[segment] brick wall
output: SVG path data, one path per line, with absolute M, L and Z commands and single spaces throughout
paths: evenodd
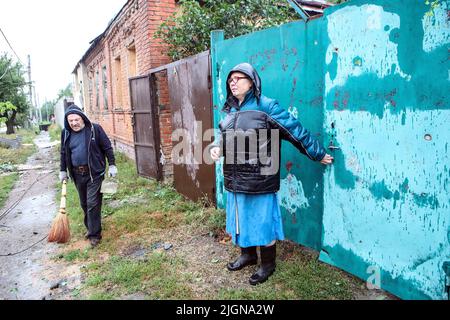
M 167 72 L 165 71 L 155 73 L 156 89 L 157 87 L 156 94 L 158 100 L 159 110 L 159 121 L 161 141 L 161 150 L 164 156 L 163 175 L 168 179 L 173 177 L 173 166 L 171 154 L 172 152 L 172 125 L 169 94 L 168 85 Z
M 159 40 L 152 37 L 160 24 L 178 9 L 174 0 L 129 0 L 113 23 L 107 29 L 102 38 L 84 60 L 88 74 L 92 82 L 91 95 L 88 91 L 89 83 L 85 84 L 85 89 L 89 98 L 85 104 L 85 108 L 90 118 L 95 122 L 101 124 L 112 141 L 115 148 L 124 152 L 131 158 L 135 159 L 133 130 L 131 118 L 129 79 L 130 77 L 148 74 L 149 70 L 170 62 L 169 58 L 164 54 L 164 45 Z M 164 156 L 163 163 L 164 177 L 170 179 L 173 173 L 171 154 L 172 147 L 171 136 L 172 132 L 167 79 L 165 75 L 157 75 L 159 105 L 168 107 L 161 107 L 159 116 L 161 147 Z M 102 90 L 102 67 L 106 65 L 106 72 L 108 107 L 104 106 L 104 98 Z M 98 70 L 100 77 L 99 107 L 96 107 L 96 94 L 95 75 Z

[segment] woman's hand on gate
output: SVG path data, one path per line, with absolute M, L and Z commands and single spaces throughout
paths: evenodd
M 333 163 L 334 159 L 333 157 L 328 154 L 326 154 L 322 160 L 320 162 L 325 165 L 329 165 Z

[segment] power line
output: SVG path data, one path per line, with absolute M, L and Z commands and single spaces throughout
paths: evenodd
M 0 215 L 0 220 L 1 220 L 7 215 L 12 212 L 12 211 L 22 200 L 25 196 L 28 191 L 38 182 L 43 181 L 39 179 L 43 173 L 39 173 L 35 180 L 22 194 L 19 198 L 19 199 L 15 201 L 12 205 L 3 212 Z M 47 175 L 44 179 L 50 176 Z
M 20 251 L 13 253 L 4 254 L 0 254 L 0 257 L 5 257 L 14 256 L 24 252 L 30 249 L 46 239 L 48 237 L 46 234 L 46 236 L 24 249 Z
M 24 65 L 20 58 L 11 45 L 6 36 L 0 27 L 0 31 L 7 43 L 13 52 L 14 53 L 21 64 Z

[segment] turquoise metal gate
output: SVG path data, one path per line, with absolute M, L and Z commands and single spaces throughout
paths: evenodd
M 213 34 L 212 57 L 213 89 L 213 103 L 215 111 L 215 128 L 224 114 L 220 111 L 225 101 L 226 95 L 225 83 L 229 71 L 240 62 L 249 62 L 256 68 L 261 77 L 263 94 L 271 98 L 277 99 L 279 103 L 300 119 L 303 125 L 320 138 L 322 130 L 323 117 L 322 98 L 313 94 L 318 90 L 309 90 L 322 84 L 318 83 L 322 78 L 319 72 L 316 77 L 307 78 L 306 41 L 298 34 L 306 34 L 305 25 L 301 23 L 291 23 L 283 26 L 224 41 L 220 41 L 224 37 L 220 32 Z M 321 243 L 323 203 L 322 199 L 323 189 L 323 169 L 320 164 L 312 162 L 302 155 L 289 143 L 284 143 L 281 162 L 281 188 L 279 196 L 283 209 L 283 219 L 286 236 L 297 242 L 319 250 Z M 216 166 L 217 188 L 217 202 L 219 206 L 224 206 L 224 195 L 222 167 L 220 163 Z
M 450 129 L 449 68 L 448 51 L 449 37 L 448 4 L 444 1 L 429 1 L 435 5 L 426 5 L 424 1 L 354 1 L 345 5 L 328 10 L 323 21 L 327 27 L 325 45 L 327 71 L 324 75 L 325 101 L 324 99 L 326 133 L 339 148 L 334 153 L 336 164 L 325 175 L 322 260 L 346 270 L 405 299 L 446 299 L 443 264 L 450 259 L 449 149 Z
M 404 299 L 447 299 L 445 264 L 450 260 L 450 224 L 449 167 L 450 115 L 448 46 L 450 42 L 448 11 L 450 6 L 448 1 L 421 1 L 355 0 L 327 10 L 322 18 L 305 23 L 300 21 L 225 41 L 220 31 L 212 34 L 213 103 L 216 128 L 222 115 L 220 110 L 225 100 L 225 78 L 235 64 L 246 61 L 254 65 L 261 75 L 264 95 L 275 98 L 317 136 L 335 157 L 335 164 L 326 170 L 319 164 L 311 162 L 286 143 L 283 148 L 280 196 L 286 236 L 290 239 L 320 251 L 320 259 L 358 276 L 371 286 L 385 289 Z M 217 203 L 223 206 L 224 193 L 220 163 L 216 168 L 217 184 Z

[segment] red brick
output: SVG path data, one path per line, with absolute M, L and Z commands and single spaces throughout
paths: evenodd
M 134 139 L 131 122 L 131 111 L 128 83 L 128 51 L 125 46 L 128 39 L 134 39 L 136 51 L 137 66 L 137 75 L 147 74 L 149 70 L 171 61 L 162 51 L 166 46 L 158 39 L 154 39 L 153 35 L 161 23 L 179 9 L 174 0 L 139 0 L 139 10 L 127 18 L 128 9 L 134 2 L 130 1 L 110 29 L 106 31 L 105 37 L 92 49 L 83 61 L 87 68 L 93 67 L 94 73 L 92 80 L 92 90 L 91 95 L 86 97 L 85 109 L 91 119 L 101 124 L 111 139 L 122 145 L 121 149 L 133 150 L 133 143 Z M 171 137 L 172 131 L 170 110 L 164 110 L 160 116 L 160 129 L 161 141 L 167 163 L 171 163 L 170 157 L 172 146 Z M 116 88 L 112 85 L 114 81 L 114 72 L 112 72 L 117 54 L 121 56 L 122 88 L 122 104 L 118 104 Z M 161 104 L 165 105 L 169 104 L 169 96 L 166 75 L 159 75 L 158 87 L 160 95 L 159 99 Z M 104 109 L 103 103 L 102 76 L 102 68 L 106 65 L 107 83 L 108 111 Z M 99 110 L 96 105 L 95 70 L 99 70 Z M 134 21 L 135 28 L 131 32 L 131 38 L 123 39 L 124 29 Z M 112 111 L 119 107 L 127 112 L 120 112 Z M 85 91 L 88 96 L 88 83 L 85 83 Z M 164 172 L 174 171 L 164 167 Z M 114 56 L 112 51 L 113 43 L 115 47 Z M 123 25 L 124 20 L 128 20 Z M 133 154 L 128 154 L 133 158 Z M 118 30 L 116 26 L 120 26 Z

